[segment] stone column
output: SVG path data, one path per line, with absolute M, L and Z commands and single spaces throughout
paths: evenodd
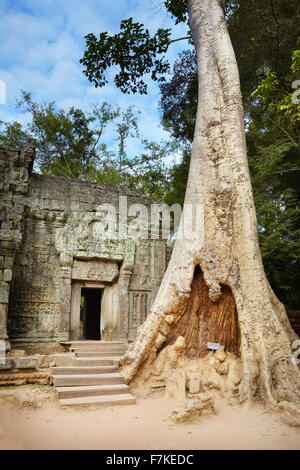
M 0 344 L 0 354 L 10 349 L 10 344 L 8 339 L 7 326 L 8 303 L 9 295 L 9 283 L 4 281 L 0 281 Z M 3 270 L 0 270 L 0 276 L 4 277 L 3 276 Z
M 2 341 L 1 348 L 3 350 L 10 350 L 10 344 L 8 338 L 7 324 L 9 296 L 10 290 L 10 286 L 12 279 L 12 274 L 13 256 L 6 256 L 4 255 L 12 254 L 7 246 L 6 249 L 2 248 L 4 243 L 0 241 L 1 247 L 0 252 L 3 256 L 0 256 L 0 341 Z
M 132 265 L 123 265 L 120 272 L 119 283 L 119 316 L 118 321 L 119 339 L 124 341 L 128 341 L 129 316 L 129 287 L 130 279 L 132 275 L 133 267 Z
M 4 341 L 6 350 L 10 350 L 7 327 L 9 295 L 11 283 L 13 278 L 13 268 L 15 255 L 19 247 L 22 240 L 22 221 L 28 188 L 28 183 L 32 170 L 35 153 L 35 143 L 32 139 L 22 150 L 15 149 L 10 147 L 1 147 L 0 150 L 0 342 L 2 340 L 1 349 Z
M 59 289 L 60 293 L 60 301 L 61 299 L 60 308 L 60 312 L 59 331 L 58 333 L 59 337 L 59 341 L 68 341 L 69 339 L 71 327 L 70 325 L 71 315 L 71 301 L 72 297 L 71 286 L 71 267 L 67 266 L 61 266 L 61 284 Z M 79 293 L 79 303 L 80 301 L 80 291 Z
M 81 286 L 79 282 L 75 282 L 72 284 L 71 303 L 70 326 L 70 335 L 69 339 L 71 340 L 75 340 L 79 338 L 80 336 L 80 302 Z

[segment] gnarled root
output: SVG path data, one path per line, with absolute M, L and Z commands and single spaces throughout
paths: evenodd
M 277 346 L 277 356 L 275 359 L 273 354 L 276 349 L 276 341 L 273 342 L 272 350 L 268 349 L 268 343 L 262 345 L 256 344 L 256 350 L 252 349 L 252 360 L 250 353 L 244 355 L 243 362 L 243 374 L 239 390 L 240 402 L 252 402 L 255 397 L 260 397 L 264 402 L 267 408 L 280 414 L 281 420 L 292 425 L 300 425 L 300 373 L 297 365 L 293 363 L 291 350 L 288 342 Z M 261 338 L 261 342 L 266 339 Z M 283 353 L 279 354 L 280 350 Z
M 261 398 L 269 409 L 278 412 L 283 420 L 289 424 L 300 425 L 300 373 L 292 358 L 291 341 L 294 337 L 286 314 L 282 305 L 267 288 L 256 295 L 253 289 L 249 294 L 238 285 L 239 292 L 233 289 L 233 294 L 228 286 L 222 287 L 220 296 L 214 301 L 209 298 L 209 290 L 200 269 L 196 267 L 194 276 L 191 280 L 190 297 L 179 296 L 174 284 L 169 282 L 163 286 L 163 292 L 140 331 L 137 340 L 130 347 L 122 359 L 122 370 L 126 382 L 136 384 L 141 391 L 145 383 L 145 395 L 151 390 L 151 383 L 156 381 L 158 385 L 165 384 L 173 368 L 177 342 L 180 337 L 185 337 L 185 355 L 179 366 L 187 372 L 194 359 L 195 370 L 206 384 L 205 391 L 209 390 L 209 384 L 230 396 L 239 396 L 240 402 L 249 402 Z M 222 375 L 231 374 L 226 371 L 226 363 L 216 363 L 217 354 L 209 353 L 206 344 L 211 341 L 222 344 L 224 352 L 235 357 L 242 366 L 240 377 L 230 386 L 228 381 L 224 386 Z M 268 299 L 265 290 L 270 294 Z M 164 372 L 156 372 L 159 368 Z

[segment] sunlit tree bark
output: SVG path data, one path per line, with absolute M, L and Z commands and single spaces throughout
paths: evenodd
M 269 408 L 282 411 L 290 422 L 299 422 L 300 410 L 300 374 L 292 359 L 291 341 L 297 337 L 291 328 L 284 308 L 272 291 L 264 273 L 258 242 L 257 224 L 247 160 L 242 102 L 237 64 L 225 22 L 222 2 L 218 0 L 188 0 L 189 21 L 197 54 L 199 82 L 198 108 L 188 182 L 185 199 L 185 205 L 201 205 L 204 209 L 203 238 L 198 236 L 188 241 L 184 238 L 177 238 L 168 268 L 151 311 L 136 340 L 122 359 L 123 371 L 127 382 L 131 382 L 143 369 L 154 363 L 159 352 L 168 344 L 174 343 L 179 335 L 186 337 L 186 355 L 193 357 L 206 355 L 206 341 L 220 342 L 228 351 L 241 356 L 242 375 L 239 387 L 240 402 L 251 401 L 258 390 Z M 183 218 L 189 216 L 184 208 Z

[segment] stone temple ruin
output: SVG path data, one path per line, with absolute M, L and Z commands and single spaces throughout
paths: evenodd
M 142 220 L 141 236 L 135 238 L 129 230 L 139 208 L 146 209 L 147 214 L 151 213 L 153 201 L 132 191 L 111 186 L 33 173 L 35 150 L 33 141 L 20 150 L 8 147 L 0 147 L 0 385 L 20 384 L 54 384 L 61 404 L 67 405 L 95 403 L 134 403 L 135 399 L 130 393 L 119 370 L 119 360 L 130 342 L 136 337 L 138 328 L 144 321 L 157 292 L 165 271 L 166 247 L 164 240 L 159 236 L 163 226 L 157 225 L 149 238 L 149 218 Z M 161 356 L 161 369 L 154 373 L 154 387 L 160 387 L 165 373 L 165 364 L 174 364 Z M 118 236 L 105 230 L 111 220 L 115 220 Z M 173 354 L 178 342 L 164 349 L 165 354 Z M 226 377 L 222 364 L 214 374 Z M 187 371 L 191 385 L 195 377 L 193 371 Z M 300 326 L 297 314 L 293 323 L 294 327 Z M 182 386 L 185 393 L 185 378 Z M 124 204 L 129 208 L 123 211 Z
M 32 141 L 19 150 L 8 147 L 0 147 L 0 182 L 1 188 L 0 207 L 0 342 L 9 348 L 31 351 L 52 351 L 61 342 L 78 339 L 131 341 L 135 338 L 138 328 L 145 319 L 159 287 L 165 270 L 165 242 L 160 239 L 104 239 L 99 233 L 104 217 L 101 205 L 112 204 L 119 216 L 119 198 L 126 199 L 128 206 L 139 203 L 149 207 L 154 202 L 129 190 L 105 185 L 37 174 L 32 173 L 35 151 Z

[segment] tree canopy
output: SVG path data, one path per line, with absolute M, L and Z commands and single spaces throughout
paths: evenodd
M 124 112 L 119 107 L 114 108 L 106 102 L 92 107 L 90 113 L 73 107 L 66 110 L 57 108 L 56 103 L 40 104 L 34 101 L 30 93 L 23 91 L 22 96 L 17 105 L 31 114 L 31 120 L 26 127 L 17 122 L 9 123 L 0 121 L 0 145 L 20 147 L 30 138 L 34 138 L 36 142 L 36 158 L 35 169 L 45 174 L 72 178 L 122 186 L 134 189 L 152 198 L 162 200 L 168 188 L 170 175 L 169 160 L 175 145 L 170 142 L 152 142 L 140 138 L 138 124 L 138 113 L 130 106 Z M 131 136 L 136 138 L 140 151 L 138 155 L 128 152 L 128 140 Z M 108 145 L 105 141 L 105 132 L 109 126 L 113 137 L 115 145 Z

